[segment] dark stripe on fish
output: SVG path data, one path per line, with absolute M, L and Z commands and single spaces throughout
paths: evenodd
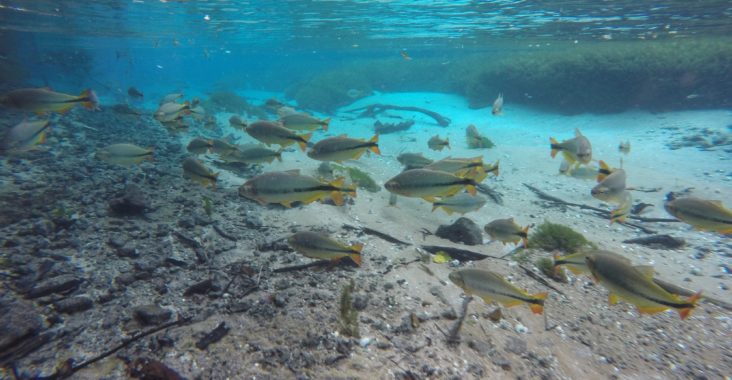
M 732 221 L 728 220 L 720 219 L 698 214 L 698 213 L 686 211 L 687 210 L 681 210 L 677 209 L 677 211 L 683 215 L 684 214 L 709 221 L 716 222 L 724 224 L 728 224 L 732 225 Z
M 466 178 L 460 181 L 449 182 L 447 183 L 442 183 L 432 184 L 428 186 L 419 185 L 415 186 L 400 186 L 408 189 L 411 188 L 434 187 L 444 186 L 461 185 L 471 185 L 476 186 L 477 184 L 474 180 Z
M 495 291 L 491 289 L 490 291 L 495 294 L 497 295 L 504 296 L 510 298 L 533 304 L 543 305 L 544 304 L 544 300 L 532 298 L 526 298 L 510 294 Z
M 322 186 L 317 186 L 305 188 L 283 189 L 264 189 L 266 194 L 278 194 L 299 193 L 303 193 L 315 191 L 336 191 L 351 192 L 351 190 L 338 188 L 330 185 L 320 185 Z M 264 192 L 258 191 L 260 193 Z

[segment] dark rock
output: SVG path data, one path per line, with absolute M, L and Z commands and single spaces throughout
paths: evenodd
M 447 239 L 453 242 L 459 243 L 463 243 L 467 245 L 475 245 L 482 244 L 482 233 L 480 228 L 476 223 L 469 219 L 464 217 L 461 217 L 455 221 L 452 225 L 441 225 L 435 233 L 436 236 Z
M 511 336 L 509 336 L 505 348 L 508 351 L 513 353 L 517 355 L 521 355 L 526 352 L 527 348 L 527 343 L 525 340 L 521 339 Z
M 109 203 L 109 207 L 112 212 L 117 215 L 142 215 L 149 206 L 141 189 L 136 184 L 129 184 L 124 190 L 122 194 L 118 197 L 111 199 Z
M 195 219 L 191 216 L 185 216 L 178 220 L 178 226 L 187 229 L 193 228 L 196 224 Z
M 172 311 L 161 307 L 156 305 L 145 305 L 134 308 L 133 312 L 133 316 L 140 324 L 145 325 L 156 325 L 161 324 L 169 320 L 172 315 Z
M 93 307 L 93 301 L 89 298 L 85 296 L 80 296 L 78 297 L 74 297 L 68 298 L 58 301 L 54 303 L 54 307 L 57 312 L 61 313 L 72 314 L 83 311 L 87 310 Z
M 189 296 L 195 294 L 206 294 L 211 291 L 215 290 L 217 288 L 214 284 L 213 280 L 207 279 L 192 285 L 184 292 L 184 296 Z
M 226 326 L 225 322 L 221 322 L 215 329 L 208 333 L 196 342 L 196 347 L 201 350 L 205 350 L 209 345 L 220 341 L 223 337 L 227 335 L 230 329 Z
M 665 234 L 660 234 L 641 238 L 631 239 L 623 241 L 623 243 L 629 243 L 643 245 L 656 249 L 674 249 L 679 248 L 684 246 L 686 242 L 683 238 L 679 238 L 675 237 Z
M 287 298 L 283 295 L 280 293 L 278 293 L 273 296 L 273 302 L 276 307 L 280 307 L 281 308 L 286 306 L 287 302 Z
M 115 277 L 114 281 L 118 286 L 123 287 L 129 285 L 133 283 L 137 280 L 136 276 L 132 273 L 123 273 L 116 277 Z
M 4 303 L 0 304 L 0 358 L 5 358 L 6 350 L 11 350 L 22 341 L 38 333 L 43 327 L 43 320 L 38 312 L 35 311 L 31 303 L 20 301 L 10 303 Z
M 368 305 L 369 300 L 369 296 L 365 294 L 354 294 L 353 297 L 352 306 L 354 310 L 360 311 L 365 310 Z
M 83 280 L 71 275 L 60 275 L 62 276 L 55 277 L 45 281 L 37 285 L 28 291 L 27 297 L 32 299 L 42 297 L 56 293 L 67 293 L 76 289 L 83 281 Z
M 194 220 L 196 224 L 202 226 L 206 226 L 210 225 L 214 222 L 212 218 L 207 215 L 203 214 L 197 214 L 194 216 Z
M 157 237 L 161 237 L 166 236 L 170 233 L 171 229 L 169 225 L 161 223 L 156 225 L 156 229 L 155 236 Z
M 117 252 L 118 256 L 122 257 L 135 258 L 139 257 L 140 255 L 138 251 L 135 247 L 128 243 L 121 247 L 117 249 Z
M 127 242 L 122 236 L 118 235 L 113 235 L 108 241 L 108 243 L 111 247 L 116 248 L 120 248 L 124 246 Z
M 501 355 L 495 355 L 492 360 L 493 364 L 498 366 L 502 368 L 502 369 L 506 371 L 510 371 L 511 369 L 511 365 L 510 361 L 503 356 Z
M 129 363 L 127 371 L 132 378 L 141 379 L 177 380 L 181 380 L 185 379 L 175 371 L 161 362 L 147 358 L 138 358 Z
M 455 320 L 458 318 L 458 314 L 457 313 L 453 308 L 449 308 L 449 309 L 444 310 L 441 314 L 442 317 L 449 320 Z
M 489 343 L 484 341 L 475 340 L 468 341 L 468 347 L 469 347 L 478 353 L 484 356 L 489 356 L 494 353 L 494 349 L 493 345 Z

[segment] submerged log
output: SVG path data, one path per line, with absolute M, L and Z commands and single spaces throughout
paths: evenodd
M 372 104 L 367 106 L 350 110 L 346 112 L 362 111 L 358 117 L 374 117 L 378 114 L 388 110 L 410 111 L 422 113 L 434 119 L 439 126 L 446 127 L 451 123 L 450 119 L 433 111 L 417 107 L 409 106 L 400 106 L 384 104 Z

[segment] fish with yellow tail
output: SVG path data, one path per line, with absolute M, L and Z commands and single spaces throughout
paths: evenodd
M 425 169 L 411 169 L 402 172 L 385 183 L 384 187 L 391 193 L 408 197 L 422 198 L 430 202 L 435 202 L 436 197 L 448 197 L 457 193 L 464 188 L 472 195 L 476 195 L 476 187 L 478 184 L 474 179 L 467 177 L 459 177 L 447 172 Z
M 611 210 L 610 223 L 611 224 L 615 222 L 625 222 L 626 217 L 629 215 L 633 204 L 633 199 L 630 191 L 625 190 L 622 195 L 621 200 L 617 208 Z
M 481 297 L 487 304 L 494 301 L 500 303 L 506 307 L 516 306 L 522 304 L 527 304 L 534 314 L 543 314 L 544 302 L 548 294 L 544 292 L 531 295 L 526 291 L 518 288 L 504 279 L 501 275 L 493 272 L 477 269 L 462 269 L 450 273 L 449 278 L 454 284 L 463 289 L 466 294 Z
M 497 97 L 493 103 L 492 110 L 492 115 L 497 116 L 501 115 L 503 114 L 502 109 L 503 109 L 504 99 L 502 93 L 499 93 L 498 97 Z
M 568 172 L 570 172 L 575 168 L 582 164 L 586 165 L 590 163 L 592 159 L 592 149 L 590 141 L 586 137 L 582 135 L 579 129 L 575 129 L 575 137 L 571 139 L 558 142 L 555 138 L 551 137 L 550 138 L 551 157 L 553 158 L 560 152 L 562 152 L 564 158 L 568 163 L 570 167 Z
M 434 135 L 428 142 L 428 147 L 433 150 L 440 151 L 442 151 L 446 146 L 449 150 L 450 148 L 449 138 L 443 139 L 438 136 L 440 135 Z
M 597 182 L 601 182 L 601 181 L 618 169 L 612 168 L 604 161 L 599 159 L 598 165 L 597 178 L 596 176 Z
M 461 193 L 454 196 L 443 198 L 433 203 L 433 213 L 436 209 L 441 208 L 449 215 L 455 212 L 462 214 L 465 214 L 469 212 L 478 210 L 484 206 L 486 202 L 486 198 L 479 195 L 471 195 L 467 193 Z
M 91 89 L 87 89 L 77 96 L 53 91 L 49 88 L 27 88 L 10 91 L 0 97 L 0 103 L 4 106 L 21 110 L 33 112 L 40 115 L 52 112 L 61 113 L 68 112 L 70 109 L 79 104 L 91 110 L 98 110 L 99 101 L 98 97 Z
M 293 130 L 299 130 L 314 131 L 321 128 L 323 131 L 327 131 L 332 118 L 328 118 L 321 120 L 305 113 L 293 113 L 291 114 L 286 114 L 280 118 L 280 123 L 286 128 Z
M 124 166 L 129 166 L 139 164 L 145 160 L 153 160 L 153 148 L 142 148 L 133 144 L 121 143 L 119 144 L 113 144 L 100 149 L 96 153 L 96 158 L 105 162 L 111 163 Z
M 252 164 L 270 163 L 274 161 L 275 159 L 282 162 L 282 149 L 275 151 L 268 149 L 260 145 L 255 145 L 251 146 L 244 146 L 237 149 L 223 157 L 223 160 L 228 163 L 236 162 Z
M 626 172 L 622 169 L 617 169 L 607 176 L 591 190 L 591 195 L 598 200 L 620 204 L 625 199 L 626 185 Z
M 296 202 L 307 204 L 330 197 L 337 206 L 344 205 L 344 194 L 356 197 L 356 185 L 345 186 L 343 177 L 330 182 L 323 182 L 313 177 L 300 174 L 299 169 L 281 172 L 268 172 L 252 178 L 245 182 L 238 190 L 240 196 L 257 201 L 261 204 L 280 204 L 289 208 Z
M 457 158 L 449 157 L 436 161 L 424 166 L 425 169 L 436 170 L 448 172 L 459 176 L 463 176 L 468 173 L 476 170 L 483 171 L 484 167 L 483 158 L 481 155 L 476 157 L 468 158 Z
M 211 149 L 210 147 L 210 152 L 216 154 L 223 157 L 228 155 L 237 150 L 237 146 L 226 141 L 221 139 L 213 139 Z
M 288 129 L 277 123 L 269 121 L 262 121 L 260 120 L 249 125 L 244 129 L 248 134 L 268 146 L 272 144 L 276 144 L 285 147 L 297 143 L 302 151 L 306 150 L 308 142 L 312 136 L 312 132 L 304 135 L 297 135 L 292 130 Z
M 50 120 L 44 120 L 30 121 L 24 120 L 22 122 L 9 129 L 4 135 L 0 141 L 0 150 L 10 153 L 18 153 L 36 149 L 36 146 L 45 142 L 48 131 L 50 131 Z
M 589 268 L 587 266 L 586 257 L 592 255 L 608 255 L 613 256 L 619 259 L 624 260 L 630 263 L 630 260 L 614 252 L 603 250 L 585 250 L 563 256 L 555 253 L 553 265 L 556 271 L 560 266 L 564 266 L 575 275 L 590 274 Z
M 432 160 L 423 156 L 422 153 L 401 153 L 396 159 L 404 166 L 406 170 L 420 168 L 422 168 L 432 163 Z
M 609 255 L 587 255 L 586 260 L 587 266 L 593 277 L 604 287 L 609 290 L 609 302 L 612 306 L 617 303 L 619 298 L 635 305 L 641 314 L 655 314 L 670 309 L 675 309 L 682 320 L 687 318 L 701 296 L 701 291 L 682 301 L 678 296 L 665 290 L 653 281 L 653 270 L 649 267 L 634 267 L 628 260 Z
M 340 162 L 351 159 L 356 160 L 360 158 L 365 151 L 369 155 L 371 151 L 376 154 L 380 154 L 378 143 L 379 134 L 373 136 L 370 140 L 352 138 L 342 135 L 335 137 L 327 138 L 316 143 L 307 154 L 310 158 L 321 161 L 331 161 Z
M 230 126 L 236 129 L 243 130 L 247 127 L 247 125 L 246 121 L 242 120 L 240 116 L 236 115 L 232 115 L 229 119 L 229 122 Z
M 619 144 L 618 148 L 619 152 L 620 152 L 627 155 L 628 154 L 630 153 L 631 147 L 630 141 L 629 140 L 624 142 L 621 141 Z
M 183 177 L 198 183 L 204 186 L 211 186 L 215 189 L 219 173 L 215 173 L 198 160 L 192 157 L 187 157 L 182 161 L 183 173 Z
M 328 260 L 335 262 L 348 258 L 359 266 L 362 264 L 361 255 L 363 244 L 346 245 L 335 240 L 326 235 L 320 233 L 309 231 L 300 231 L 288 237 L 288 244 L 296 251 L 304 256 L 315 259 Z
M 732 234 L 732 210 L 726 209 L 720 200 L 707 200 L 694 197 L 679 198 L 675 198 L 672 193 L 668 193 L 664 207 L 668 213 L 699 230 L 717 232 L 723 234 Z
M 507 218 L 505 219 L 497 219 L 492 221 L 484 226 L 484 231 L 494 240 L 500 241 L 504 244 L 511 243 L 517 244 L 522 241 L 523 247 L 528 247 L 528 231 L 532 224 L 525 226 L 527 227 L 522 227 L 515 222 L 513 218 Z

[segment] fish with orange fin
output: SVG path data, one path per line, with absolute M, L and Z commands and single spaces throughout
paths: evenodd
M 577 168 L 581 165 L 586 165 L 590 163 L 592 159 L 592 147 L 590 141 L 577 129 L 575 129 L 575 137 L 570 139 L 559 142 L 554 138 L 550 137 L 551 158 L 553 158 L 560 152 L 562 152 L 564 159 L 568 162 L 569 166 L 567 173 L 571 175 L 571 171 Z
M 701 296 L 701 291 L 686 299 L 681 299 L 676 295 L 665 290 L 653 281 L 653 271 L 651 267 L 635 267 L 626 259 L 611 255 L 587 255 L 586 260 L 587 266 L 595 279 L 604 287 L 610 291 L 609 302 L 612 306 L 622 299 L 635 305 L 641 314 L 655 314 L 670 309 L 675 309 L 682 320 L 687 318 L 695 307 Z
M 409 61 L 413 60 L 412 59 L 408 54 L 405 49 L 402 49 L 400 52 L 401 56 L 406 60 Z
M 345 186 L 343 177 L 330 182 L 323 182 L 313 177 L 300 174 L 299 169 L 281 172 L 268 172 L 249 179 L 238 190 L 240 196 L 254 200 L 262 204 L 280 204 L 289 208 L 296 202 L 307 204 L 330 197 L 337 206 L 345 204 L 344 194 L 356 197 L 356 185 Z
M 485 225 L 484 230 L 492 239 L 500 241 L 505 245 L 507 243 L 516 243 L 522 242 L 524 248 L 528 246 L 528 230 L 532 225 L 530 224 L 525 227 L 522 227 L 515 222 L 513 218 L 508 218 L 506 219 L 497 219 Z
M 481 298 L 487 303 L 495 301 L 507 307 L 517 306 L 526 303 L 534 314 L 543 314 L 544 302 L 547 297 L 548 293 L 544 292 L 531 295 L 526 291 L 518 288 L 504 279 L 501 275 L 489 271 L 477 269 L 462 269 L 450 273 L 449 278 L 454 284 L 463 289 L 466 294 L 471 295 L 475 295 Z
M 0 97 L 0 104 L 7 107 L 19 109 L 25 111 L 30 111 L 40 115 L 52 112 L 61 113 L 68 112 L 70 109 L 79 104 L 89 109 L 94 110 L 98 109 L 99 100 L 96 94 L 90 89 L 84 90 L 79 96 L 56 92 L 48 88 L 27 88 L 10 91 Z
M 502 93 L 499 93 L 498 97 L 495 100 L 492 107 L 492 115 L 497 116 L 501 115 L 503 114 L 502 109 L 503 109 L 504 99 Z
M 0 150 L 10 153 L 16 153 L 29 151 L 37 148 L 37 145 L 43 144 L 46 139 L 46 135 L 50 129 L 50 120 L 39 120 L 31 121 L 23 120 L 23 121 L 7 130 L 0 140 Z
M 678 198 L 674 198 L 672 193 L 669 193 L 664 207 L 668 213 L 699 230 L 717 232 L 723 234 L 732 234 L 732 210 L 725 208 L 720 200 L 707 200 L 694 197 Z
M 348 258 L 359 266 L 362 262 L 361 252 L 363 248 L 363 244 L 359 244 L 347 245 L 339 242 L 323 234 L 310 231 L 300 231 L 288 237 L 288 244 L 296 251 L 306 257 L 325 260 L 338 261 Z
M 243 129 L 251 136 L 270 147 L 271 144 L 277 144 L 284 147 L 297 143 L 303 152 L 306 150 L 308 142 L 312 136 L 312 132 L 304 135 L 300 135 L 296 134 L 291 130 L 278 123 L 262 120 L 250 124 Z
M 369 155 L 371 151 L 376 154 L 380 154 L 378 143 L 379 134 L 375 134 L 370 140 L 351 138 L 345 135 L 341 135 L 336 137 L 327 138 L 316 143 L 307 154 L 310 158 L 321 161 L 331 161 L 340 162 L 351 159 L 356 160 L 360 158 L 365 151 Z
M 422 198 L 429 202 L 435 202 L 437 197 L 448 197 L 458 193 L 462 189 L 467 190 L 471 195 L 475 195 L 477 191 L 475 187 L 479 184 L 469 176 L 460 177 L 450 173 L 441 171 L 425 169 L 411 169 L 402 172 L 386 182 L 383 186 L 391 193 L 403 196 L 410 197 Z

